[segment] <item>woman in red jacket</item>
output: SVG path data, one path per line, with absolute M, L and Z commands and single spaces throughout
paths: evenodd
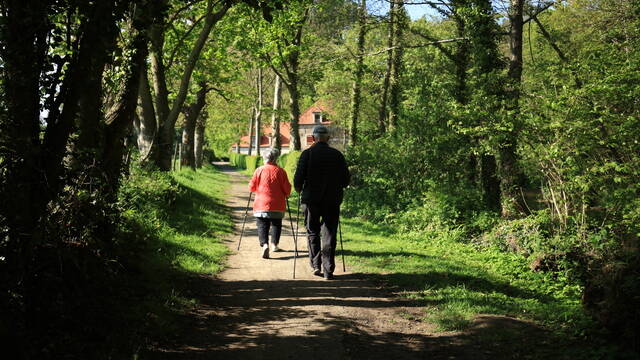
M 282 220 L 284 217 L 286 209 L 286 198 L 290 195 L 291 189 L 291 185 L 288 179 L 286 172 L 275 163 L 280 153 L 278 149 L 270 149 L 265 156 L 266 164 L 256 169 L 249 184 L 250 191 L 256 193 L 253 210 L 257 225 L 259 239 L 262 250 L 262 258 L 269 259 L 269 253 L 268 234 L 271 229 L 271 250 L 274 252 L 279 251 L 278 245 L 282 227 Z

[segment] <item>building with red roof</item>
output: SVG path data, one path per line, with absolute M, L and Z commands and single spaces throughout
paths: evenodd
M 340 149 L 344 149 L 346 136 L 344 130 L 334 125 L 330 119 L 332 112 L 330 107 L 322 101 L 316 101 L 313 105 L 306 109 L 299 117 L 299 131 L 302 151 L 314 144 L 314 140 L 312 134 L 313 128 L 317 125 L 324 125 L 329 129 L 331 138 L 329 142 L 331 146 Z M 280 121 L 280 130 L 281 152 L 286 153 L 290 151 L 290 135 L 291 127 L 290 122 L 286 122 Z M 272 147 L 272 130 L 270 122 L 267 122 L 262 128 L 260 139 L 260 149 Z M 230 151 L 245 154 L 249 154 L 249 135 L 245 135 L 240 138 L 239 143 L 233 145 Z M 255 140 L 254 138 L 252 152 L 255 156 Z

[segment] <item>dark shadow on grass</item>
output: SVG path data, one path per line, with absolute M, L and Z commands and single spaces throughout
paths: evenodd
M 553 300 L 550 296 L 525 289 L 518 288 L 505 281 L 497 280 L 488 280 L 486 276 L 475 276 L 467 275 L 469 269 L 465 269 L 458 265 L 443 261 L 435 257 L 427 255 L 410 252 L 401 251 L 395 252 L 380 252 L 358 251 L 345 250 L 344 255 L 359 258 L 380 258 L 383 262 L 388 260 L 390 261 L 395 258 L 412 257 L 418 257 L 426 260 L 428 263 L 436 265 L 440 268 L 445 268 L 449 270 L 445 272 L 434 272 L 425 267 L 424 272 L 416 273 L 412 272 L 404 273 L 395 273 L 382 276 L 385 280 L 385 284 L 401 288 L 410 291 L 423 290 L 427 288 L 435 289 L 461 285 L 471 290 L 488 293 L 499 292 L 511 297 L 517 297 L 527 299 L 536 299 L 547 302 Z

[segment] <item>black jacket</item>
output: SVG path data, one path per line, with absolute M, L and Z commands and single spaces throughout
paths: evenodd
M 308 149 L 304 150 L 300 156 L 294 178 L 294 187 L 299 193 L 302 188 L 301 198 L 301 202 L 306 203 L 326 204 L 341 203 L 343 198 L 343 189 L 350 183 L 350 174 L 346 164 L 345 158 L 341 152 L 328 146 L 327 142 L 318 142 Z

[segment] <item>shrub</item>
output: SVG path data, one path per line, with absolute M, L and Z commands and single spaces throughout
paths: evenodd
M 298 161 L 302 151 L 292 151 L 280 157 L 278 164 L 286 171 L 289 181 L 293 184 L 293 179 L 297 166 Z
M 263 164 L 262 159 L 260 156 L 248 155 L 245 158 L 245 163 L 247 172 L 252 173 L 256 170 L 256 168 Z
M 550 230 L 552 226 L 551 217 L 547 209 L 538 211 L 527 217 L 520 219 L 503 221 L 489 231 L 480 236 L 476 240 L 480 245 L 490 247 L 496 247 L 504 251 L 508 251 L 518 253 L 525 256 L 529 256 L 535 254 L 548 253 L 557 251 L 552 244 L 550 237 Z
M 247 155 L 243 154 L 235 153 L 230 153 L 229 156 L 230 164 L 240 169 L 246 169 L 246 159 Z

